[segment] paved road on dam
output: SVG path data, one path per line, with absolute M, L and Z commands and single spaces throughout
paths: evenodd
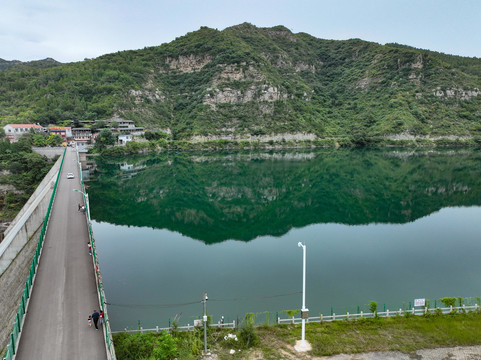
M 16 360 L 89 359 L 107 359 L 102 326 L 97 331 L 94 326 L 88 327 L 88 317 L 95 310 L 99 310 L 99 302 L 96 289 L 95 277 L 92 259 L 88 252 L 88 229 L 85 215 L 78 211 L 78 203 L 83 203 L 82 193 L 72 191 L 81 188 L 75 150 L 68 147 L 58 186 L 58 190 L 55 200 L 31 297 L 27 315 L 22 331 Z M 67 179 L 67 173 L 74 173 L 75 179 Z

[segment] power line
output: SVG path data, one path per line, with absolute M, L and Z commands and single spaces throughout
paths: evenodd
M 147 308 L 149 307 L 164 308 L 168 308 L 181 306 L 185 306 L 199 303 L 199 301 L 195 301 L 195 302 L 184 303 L 174 304 L 123 304 L 111 303 L 107 302 L 106 304 L 110 306 L 127 307 L 138 307 L 142 308 L 143 307 Z
M 199 304 L 199 301 L 195 301 L 191 302 L 182 303 L 174 304 L 131 304 L 111 303 L 107 302 L 106 304 L 110 306 L 125 307 L 129 308 L 133 307 L 142 308 L 170 308 L 182 306 L 186 306 L 195 304 Z M 234 301 L 243 301 L 253 299 L 265 299 L 289 296 L 302 293 L 300 291 L 296 292 L 281 294 L 267 296 L 249 297 L 234 298 L 220 299 L 209 299 L 209 301 L 225 302 Z
M 299 290 L 298 292 L 294 292 L 290 293 L 282 294 L 268 296 L 250 297 L 235 298 L 225 299 L 209 299 L 209 301 L 238 301 L 243 300 L 243 301 L 251 299 L 266 299 L 280 297 L 288 296 L 302 293 Z

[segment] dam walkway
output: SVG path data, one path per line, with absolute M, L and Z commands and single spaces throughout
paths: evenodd
M 39 264 L 24 323 L 22 327 L 18 348 L 14 360 L 78 359 L 103 360 L 107 359 L 106 343 L 104 339 L 104 326 L 99 325 L 99 331 L 93 325 L 89 328 L 88 317 L 95 311 L 100 311 L 99 296 L 97 291 L 95 265 L 88 250 L 89 238 L 89 230 L 85 213 L 78 210 L 78 204 L 84 204 L 82 192 L 76 191 L 82 189 L 76 153 L 74 149 L 67 148 L 58 183 L 57 191 L 53 205 Z M 67 173 L 74 173 L 74 179 L 67 179 Z

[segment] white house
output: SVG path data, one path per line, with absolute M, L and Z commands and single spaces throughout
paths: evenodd
M 16 142 L 23 135 L 27 133 L 32 129 L 36 132 L 40 132 L 43 131 L 43 127 L 39 125 L 33 124 L 8 124 L 4 126 L 5 135 L 8 138 L 10 142 Z
M 132 141 L 132 137 L 134 137 L 130 134 L 119 134 L 118 137 L 118 141 L 119 145 L 125 145 L 127 142 Z

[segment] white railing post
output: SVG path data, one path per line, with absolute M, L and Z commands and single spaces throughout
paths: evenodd
M 360 312 L 360 317 L 363 318 L 363 311 Z
M 347 312 L 347 320 L 349 320 L 349 312 Z
M 335 313 L 333 313 L 332 318 L 333 322 L 335 319 L 335 315 L 336 317 Z
M 159 326 L 156 326 L 156 331 L 158 334 L 159 330 Z

